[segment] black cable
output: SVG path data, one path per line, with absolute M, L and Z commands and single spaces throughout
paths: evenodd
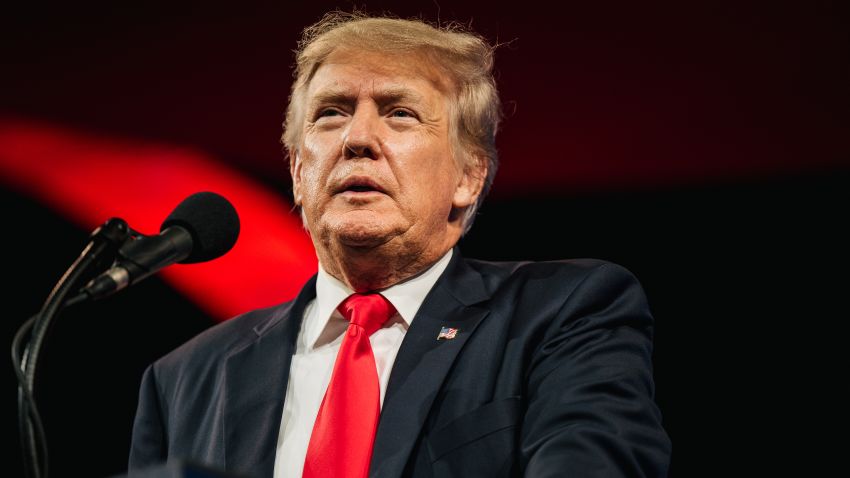
M 32 396 L 25 387 L 25 378 L 22 370 L 25 365 L 23 356 L 26 352 L 21 351 L 24 338 L 31 329 L 37 318 L 37 315 L 27 320 L 18 330 L 14 337 L 11 348 L 11 356 L 18 383 L 18 422 L 20 439 L 26 476 L 38 478 L 41 471 L 33 465 L 39 462 L 39 455 L 46 463 L 46 448 L 42 446 L 46 441 L 41 418 Z M 38 445 L 41 453 L 37 456 L 32 456 Z
M 67 305 L 78 303 L 88 298 L 86 294 L 79 293 L 67 301 L 67 295 L 76 290 L 87 280 L 106 269 L 113 262 L 118 250 L 131 233 L 125 221 L 119 218 L 112 218 L 96 229 L 90 236 L 90 240 L 83 251 L 63 275 L 51 292 L 39 313 L 25 322 L 16 333 L 12 346 L 12 361 L 19 384 L 18 403 L 19 430 L 21 434 L 21 443 L 27 476 L 33 478 L 48 478 L 48 453 L 46 436 L 34 395 L 34 384 L 40 350 L 53 320 Z M 29 339 L 25 347 L 21 350 L 27 335 Z
M 11 357 L 14 369 L 18 382 L 18 423 L 26 476 L 37 477 L 42 475 L 47 476 L 48 452 L 46 438 L 40 414 L 32 394 L 26 387 L 26 382 L 23 372 L 25 365 L 24 361 L 29 354 L 24 343 L 24 339 L 31 330 L 39 315 L 34 315 L 24 322 L 14 336 L 11 347 Z M 66 302 L 64 307 L 68 307 L 84 301 L 88 296 L 81 293 Z M 33 464 L 42 462 L 40 470 L 34 469 Z M 34 450 L 39 450 L 39 456 L 30 456 Z
M 27 321 L 16 336 L 15 351 L 20 350 L 20 345 L 26 333 L 25 327 L 31 329 L 28 343 L 22 354 L 17 359 L 16 374 L 19 380 L 19 422 L 24 421 L 19 427 L 22 433 L 22 446 L 24 446 L 24 458 L 32 461 L 27 470 L 31 478 L 47 478 L 48 474 L 48 461 L 47 440 L 34 396 L 34 385 L 39 356 L 43 343 L 53 319 L 64 306 L 66 297 L 80 282 L 83 277 L 91 274 L 90 268 L 97 263 L 96 253 L 92 251 L 94 244 L 90 243 L 61 278 L 49 296 L 39 314 Z
M 24 343 L 24 339 L 31 330 L 39 315 L 34 315 L 24 322 L 14 336 L 11 347 L 11 357 L 14 369 L 18 382 L 18 426 L 24 461 L 26 476 L 37 477 L 41 475 L 47 476 L 48 454 L 46 443 L 46 436 L 39 411 L 32 395 L 26 388 L 23 372 L 25 365 L 24 361 L 29 354 Z M 84 301 L 88 296 L 81 293 L 66 302 L 64 307 L 68 307 Z M 41 470 L 34 469 L 33 463 L 42 462 Z M 32 455 L 33 450 L 39 450 L 37 457 Z
M 25 369 L 25 386 L 30 393 L 32 393 L 41 348 L 49 327 L 53 319 L 61 309 L 65 301 L 65 297 L 78 282 L 82 276 L 88 273 L 88 268 L 96 262 L 91 251 L 94 244 L 90 243 L 83 252 L 74 262 L 62 277 L 48 297 L 42 309 L 36 317 L 27 349 L 28 353 Z

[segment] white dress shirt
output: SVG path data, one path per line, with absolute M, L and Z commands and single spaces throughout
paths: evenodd
M 320 264 L 316 284 L 316 298 L 306 306 L 303 321 L 296 342 L 296 350 L 292 358 L 279 435 L 277 443 L 274 478 L 300 478 L 313 426 L 326 390 L 331 378 L 336 357 L 349 322 L 336 309 L 353 291 L 344 284 L 324 271 Z M 408 328 L 424 299 L 448 264 L 453 253 L 450 249 L 443 257 L 423 273 L 379 292 L 396 307 L 397 313 L 369 338 L 375 358 L 380 387 L 380 402 L 382 406 L 386 388 L 395 358 Z

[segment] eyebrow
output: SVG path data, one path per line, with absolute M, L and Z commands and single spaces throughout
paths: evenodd
M 410 102 L 417 103 L 422 101 L 423 95 L 411 89 L 404 87 L 389 87 L 379 91 L 375 96 L 376 102 L 382 106 L 389 103 L 398 102 Z M 320 105 L 331 104 L 352 104 L 356 102 L 357 94 L 348 89 L 328 89 L 328 90 L 318 92 L 311 101 L 311 108 L 315 108 Z

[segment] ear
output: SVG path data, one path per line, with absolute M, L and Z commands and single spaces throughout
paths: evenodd
M 289 165 L 292 182 L 294 205 L 300 207 L 302 199 L 301 194 L 302 183 L 301 172 L 302 165 L 300 156 L 297 150 L 291 149 L 289 152 Z
M 453 199 L 453 208 L 458 209 L 466 208 L 474 204 L 483 189 L 488 170 L 487 163 L 481 157 L 476 156 L 472 162 L 464 168 L 454 194 Z

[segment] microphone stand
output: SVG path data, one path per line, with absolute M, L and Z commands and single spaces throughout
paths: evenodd
M 20 437 L 26 474 L 29 478 L 48 478 L 48 449 L 42 421 L 35 402 L 34 389 L 35 377 L 39 355 L 45 338 L 53 319 L 66 307 L 86 300 L 88 296 L 83 292 L 69 298 L 70 292 L 79 290 L 81 285 L 97 274 L 107 269 L 114 261 L 119 249 L 129 236 L 131 231 L 126 222 L 119 218 L 111 218 L 91 233 L 87 246 L 60 279 L 37 314 L 26 321 L 18 330 L 13 340 L 11 353 L 13 365 L 18 381 L 18 417 Z

